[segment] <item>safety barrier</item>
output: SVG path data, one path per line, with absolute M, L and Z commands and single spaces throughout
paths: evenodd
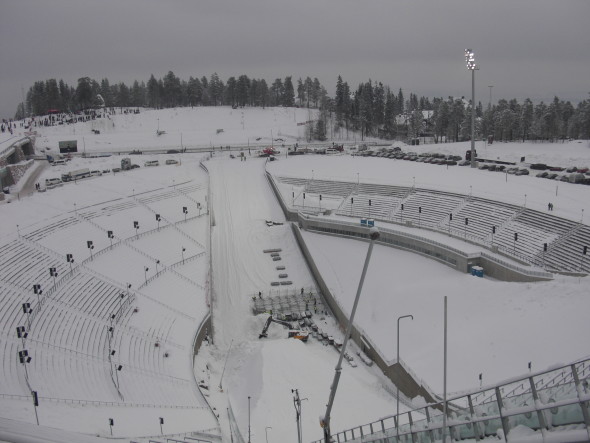
M 471 439 L 480 440 L 489 436 L 501 436 L 508 438 L 511 430 L 519 426 L 524 426 L 539 432 L 545 441 L 550 432 L 553 436 L 553 441 L 557 441 L 555 435 L 562 427 L 574 435 L 574 441 L 585 441 L 590 439 L 590 396 L 588 366 L 589 360 L 583 360 L 565 366 L 531 374 L 507 382 L 468 393 L 446 400 L 450 405 L 445 427 L 443 427 L 443 402 L 432 403 L 414 410 L 386 417 L 373 422 L 345 430 L 331 436 L 334 442 L 360 442 L 393 443 L 415 441 L 433 442 L 443 438 L 443 434 L 449 436 L 454 440 Z M 556 373 L 563 373 L 558 382 L 550 387 L 544 386 L 544 380 L 549 378 L 555 379 Z M 514 387 L 522 386 L 530 386 L 525 392 L 513 396 Z M 473 401 L 482 396 L 486 397 L 487 401 L 480 403 Z M 414 418 L 419 415 L 427 418 L 415 421 Z M 313 443 L 326 443 L 324 438 Z

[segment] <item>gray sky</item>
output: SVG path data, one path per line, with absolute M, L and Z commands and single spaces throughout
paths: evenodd
M 60 77 L 75 88 L 78 78 L 85 76 L 130 84 L 135 79 L 147 81 L 152 73 L 159 79 L 170 70 L 183 79 L 218 73 L 224 82 L 231 76 L 244 74 L 269 81 L 291 75 L 295 78 L 317 77 L 333 96 L 338 74 L 355 90 L 360 81 L 380 81 L 394 89 L 429 96 L 471 96 L 471 76 L 464 63 L 464 48 L 471 47 L 481 68 L 476 74 L 476 100 L 487 104 L 491 84 L 494 103 L 501 97 L 550 101 L 555 95 L 576 103 L 590 96 L 590 0 L 211 0 L 0 0 L 0 118 L 12 117 L 21 98 L 21 85 L 27 91 L 34 81 Z

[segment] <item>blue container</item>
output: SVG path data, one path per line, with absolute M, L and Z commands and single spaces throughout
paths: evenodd
M 363 218 L 361 220 L 361 226 L 367 226 L 367 219 Z
M 375 224 L 374 219 L 368 219 L 367 222 L 368 227 L 374 227 Z
M 473 266 L 471 270 L 471 274 L 478 277 L 483 278 L 484 273 L 484 269 L 482 267 L 478 266 Z

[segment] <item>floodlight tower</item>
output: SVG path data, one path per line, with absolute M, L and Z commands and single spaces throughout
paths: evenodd
M 475 63 L 474 52 L 470 49 L 465 49 L 465 53 L 466 65 L 468 69 L 472 72 L 472 89 L 471 124 L 471 167 L 474 168 L 476 167 L 475 156 L 475 71 L 479 70 L 479 66 Z

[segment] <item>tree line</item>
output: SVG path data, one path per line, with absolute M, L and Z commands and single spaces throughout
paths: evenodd
M 230 78 L 224 83 L 216 72 L 209 77 L 191 77 L 186 81 L 179 78 L 170 70 L 163 78 L 157 79 L 152 74 L 147 82 L 135 80 L 130 87 L 123 82 L 111 84 L 106 77 L 99 82 L 89 77 L 83 77 L 78 80 L 76 87 L 70 86 L 62 80 L 51 79 L 35 82 L 29 89 L 26 95 L 25 109 L 19 104 L 16 117 L 27 115 L 43 115 L 49 112 L 75 112 L 90 108 L 103 107 L 137 107 L 164 108 L 188 106 L 214 106 L 227 105 L 236 107 L 253 106 L 295 106 L 318 107 L 327 92 L 316 77 L 313 81 L 310 77 L 297 80 L 297 95 L 295 92 L 292 77 L 278 78 L 269 86 L 264 79 L 252 79 L 245 75 Z
M 364 137 L 375 137 L 385 139 L 414 139 L 420 137 L 430 137 L 435 143 L 469 140 L 471 135 L 471 102 L 462 97 L 434 98 L 420 97 L 412 93 L 405 97 L 401 88 L 395 93 L 388 85 L 370 80 L 359 84 L 354 90 L 338 75 L 334 98 L 330 97 L 317 78 L 298 78 L 295 86 L 291 76 L 276 79 L 269 85 L 265 79 L 250 78 L 245 75 L 229 77 L 224 83 L 216 72 L 208 77 L 189 77 L 188 81 L 181 79 L 170 70 L 163 78 L 157 79 L 152 74 L 147 82 L 136 80 L 129 86 L 122 82 L 111 85 L 106 77 L 99 82 L 89 77 L 79 78 L 76 87 L 54 79 L 36 82 L 29 88 L 24 105 L 19 104 L 15 118 L 56 112 L 70 112 L 99 107 L 135 107 L 166 108 L 184 106 L 227 106 L 238 107 L 295 106 L 318 109 L 317 115 L 309 129 L 309 137 L 321 140 L 326 139 L 329 125 L 333 136 L 347 137 L 350 130 Z M 480 102 L 476 104 L 476 139 L 492 136 L 497 141 L 585 139 L 590 138 L 590 99 L 583 100 L 576 105 L 555 97 L 551 103 L 533 103 L 529 98 L 522 101 L 503 99 L 484 108 Z

